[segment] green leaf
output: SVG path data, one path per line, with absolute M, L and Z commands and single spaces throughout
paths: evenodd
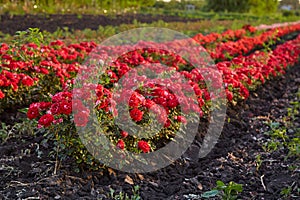
M 225 183 L 219 180 L 216 182 L 216 183 L 218 187 L 222 187 L 225 186 Z
M 217 190 L 210 190 L 212 191 L 208 191 L 202 194 L 201 197 L 206 198 L 214 197 L 218 195 L 219 193 L 219 191 Z
M 18 111 L 22 113 L 27 114 L 29 108 L 21 108 L 23 109 L 18 109 Z
M 231 186 L 231 190 L 234 190 L 238 192 L 242 192 L 243 189 L 241 184 L 232 184 Z
M 272 122 L 270 125 L 271 129 L 275 129 L 279 127 L 280 125 L 280 123 L 278 122 Z

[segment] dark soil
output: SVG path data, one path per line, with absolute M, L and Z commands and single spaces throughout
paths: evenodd
M 267 120 L 276 121 L 280 120 L 287 115 L 287 109 L 289 102 L 293 100 L 300 85 L 300 64 L 288 70 L 287 74 L 268 82 L 252 93 L 247 101 L 236 106 L 229 106 L 227 113 L 231 121 L 227 120 L 218 143 L 206 157 L 195 161 L 188 161 L 185 156 L 189 156 L 190 151 L 170 166 L 155 172 L 143 174 L 129 174 L 122 172 L 107 170 L 95 172 L 84 171 L 79 173 L 72 171 L 74 164 L 70 158 L 63 162 L 56 162 L 55 157 L 48 156 L 50 147 L 42 144 L 43 136 L 30 136 L 26 135 L 11 137 L 0 146 L 0 199 L 107 199 L 111 187 L 117 192 L 122 191 L 131 195 L 135 184 L 140 186 L 140 195 L 142 199 L 200 199 L 201 194 L 212 189 L 216 185 L 216 181 L 220 180 L 226 183 L 232 181 L 243 184 L 243 192 L 239 195 L 239 199 L 295 199 L 299 198 L 300 177 L 299 160 L 294 157 L 287 157 L 287 152 L 283 149 L 270 153 L 263 150 L 262 145 L 268 138 L 264 133 L 268 128 L 263 122 Z M 280 195 L 281 189 L 291 187 L 291 194 L 288 198 Z M 256 155 L 261 155 L 262 163 L 257 170 Z M 300 127 L 299 117 L 293 122 L 295 127 Z M 15 116 L 10 113 L 9 118 L 13 120 Z
M 13 35 L 17 31 L 23 31 L 29 28 L 36 27 L 47 31 L 52 32 L 56 31 L 59 26 L 61 28 L 68 27 L 70 31 L 74 29 L 81 30 L 88 28 L 93 30 L 97 30 L 99 26 L 113 25 L 114 26 L 122 24 L 132 24 L 133 20 L 137 20 L 138 22 L 147 23 L 156 22 L 154 21 L 162 20 L 166 22 L 176 22 L 199 21 L 200 19 L 189 19 L 181 17 L 173 16 L 149 15 L 142 14 L 128 15 L 119 15 L 112 17 L 97 15 L 83 15 L 69 14 L 63 15 L 59 14 L 47 15 L 14 15 L 13 16 L 7 15 L 0 15 L 0 32 L 7 33 Z

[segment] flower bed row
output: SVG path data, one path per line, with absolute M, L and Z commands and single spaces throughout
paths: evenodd
M 13 47 L 6 44 L 1 44 L 0 49 L 1 62 L 0 83 L 0 100 L 7 96 L 6 100 L 1 100 L 2 104 L 0 111 L 15 104 L 22 104 L 22 102 L 30 102 L 31 97 L 42 96 L 47 87 L 47 83 L 43 82 L 44 77 L 49 76 L 54 80 L 54 85 L 58 85 L 57 81 L 63 83 L 68 79 L 74 77 L 78 69 L 79 63 L 81 63 L 87 54 L 97 45 L 93 42 L 87 43 L 74 44 L 67 46 L 61 41 L 56 41 L 47 46 L 38 46 L 32 43 Z M 299 25 L 290 26 L 279 29 L 270 30 L 258 36 L 250 37 L 243 37 L 246 31 L 251 32 L 255 31 L 252 26 L 247 26 L 242 29 L 234 31 L 227 31 L 221 34 L 215 34 L 213 33 L 203 37 L 199 35 L 195 36 L 202 45 L 203 41 L 207 44 L 217 40 L 234 39 L 242 38 L 236 42 L 231 41 L 219 44 L 217 48 L 213 51 L 209 50 L 211 56 L 217 60 L 225 60 L 234 56 L 246 53 L 268 41 L 292 32 L 299 30 Z M 48 88 L 52 94 L 55 90 L 59 90 L 62 88 Z M 32 86 L 36 86 L 36 90 L 28 89 Z M 35 93 L 29 95 L 33 90 Z M 44 91 L 38 93 L 37 91 Z
M 257 51 L 250 55 L 245 57 L 243 56 L 239 56 L 232 59 L 232 61 L 226 61 L 220 62 L 215 65 L 221 70 L 224 77 L 224 80 L 227 91 L 227 96 L 229 101 L 234 101 L 234 97 L 239 96 L 245 99 L 249 96 L 249 90 L 255 89 L 257 85 L 265 82 L 265 80 L 285 73 L 287 67 L 295 65 L 299 61 L 300 47 L 300 35 L 295 40 L 288 41 L 283 44 L 279 45 L 272 51 L 267 52 L 263 51 Z
M 234 41 L 246 36 L 247 35 L 251 35 L 257 32 L 257 31 L 254 26 L 249 25 L 245 25 L 242 29 L 234 30 L 229 30 L 225 31 L 222 33 L 211 33 L 206 35 L 200 34 L 202 33 L 197 34 L 193 37 L 198 43 L 205 47 L 212 44 L 213 43 L 223 42 L 230 41 Z
M 91 110 L 86 103 L 91 97 L 91 92 L 95 92 L 96 98 L 92 100 L 97 110 L 97 120 L 105 125 L 105 132 L 110 141 L 119 149 L 126 149 L 132 152 L 142 152 L 147 153 L 155 150 L 172 140 L 181 126 L 186 124 L 195 117 L 205 117 L 209 116 L 211 105 L 211 100 L 218 97 L 212 95 L 206 85 L 210 84 L 217 88 L 222 84 L 214 79 L 213 74 L 211 82 L 206 82 L 202 74 L 206 69 L 199 69 L 192 66 L 188 61 L 196 60 L 195 54 L 198 50 L 179 42 L 172 43 L 173 48 L 187 51 L 189 56 L 188 60 L 166 50 L 170 44 L 161 44 L 160 50 L 140 48 L 138 50 L 122 54 L 122 48 L 113 48 L 114 54 L 123 56 L 119 58 L 109 66 L 96 84 L 84 84 L 82 89 L 74 87 L 74 79 L 79 72 L 86 70 L 93 73 L 93 69 L 80 64 L 87 55 L 91 56 L 95 53 L 96 57 L 99 52 L 93 52 L 96 46 L 94 42 L 74 44 L 67 46 L 62 41 L 56 41 L 47 46 L 39 46 L 32 43 L 12 48 L 2 43 L 0 51 L 2 58 L 1 62 L 0 87 L 3 91 L 0 110 L 17 102 L 26 100 L 30 102 L 40 100 L 40 102 L 30 104 L 27 114 L 28 118 L 35 122 L 39 128 L 46 128 L 48 135 L 54 137 L 62 145 L 61 149 L 76 157 L 77 161 L 94 165 L 95 161 L 83 146 L 76 132 L 76 127 L 84 127 L 92 123 L 90 118 Z M 248 56 L 238 56 L 229 61 L 220 62 L 216 64 L 217 69 L 221 71 L 224 79 L 226 95 L 229 102 L 234 104 L 241 99 L 247 99 L 249 91 L 271 77 L 284 73 L 285 69 L 298 61 L 300 50 L 300 39 L 299 35 L 296 39 L 277 46 L 275 50 L 267 52 L 263 49 Z M 140 138 L 131 135 L 115 125 L 115 118 L 121 115 L 123 122 L 129 117 L 137 124 L 143 126 L 153 125 L 153 120 L 158 122 L 157 133 L 152 135 L 151 130 L 147 130 L 152 137 Z M 170 76 L 169 80 L 161 80 L 160 85 L 142 76 L 132 77 L 125 75 L 142 63 L 149 66 L 157 77 L 167 72 Z M 127 95 L 127 99 L 120 96 L 114 96 L 114 83 L 121 81 L 124 76 L 129 80 L 121 83 L 126 88 L 118 88 L 118 93 Z M 118 107 L 119 103 L 123 105 L 129 116 L 123 116 Z M 139 88 L 132 93 L 126 90 L 133 87 L 136 82 L 140 83 Z M 158 66 L 152 65 L 159 63 L 169 66 L 168 70 L 163 70 Z M 184 76 L 188 82 L 182 82 L 179 75 Z M 296 30 L 292 28 L 283 30 L 284 33 L 291 33 L 286 30 Z
M 79 68 L 80 64 L 87 55 L 97 45 L 93 42 L 84 42 L 77 44 L 66 45 L 61 41 L 55 41 L 47 45 L 39 46 L 34 43 L 23 44 L 22 46 L 10 46 L 4 43 L 1 44 L 0 49 L 1 64 L 0 75 L 0 103 L 1 101 L 0 113 L 4 109 L 18 105 L 25 105 L 35 100 L 43 98 L 49 93 L 54 93 L 61 90 L 67 84 L 69 79 L 74 78 Z
M 107 137 L 115 145 L 117 149 L 126 150 L 133 152 L 147 153 L 155 150 L 172 139 L 181 125 L 187 124 L 189 119 L 188 113 L 192 113 L 202 117 L 208 116 L 210 107 L 211 98 L 217 98 L 210 95 L 203 77 L 197 67 L 188 71 L 183 67 L 188 65 L 184 60 L 178 58 L 171 53 L 169 59 L 166 60 L 159 58 L 159 55 L 167 55 L 167 52 L 141 49 L 125 55 L 109 67 L 98 84 L 86 84 L 83 90 L 73 90 L 73 94 L 67 87 L 64 91 L 54 94 L 49 102 L 32 103 L 27 113 L 29 118 L 33 120 L 37 119 L 38 127 L 46 127 L 51 133 L 56 132 L 60 132 L 56 139 L 62 142 L 64 147 L 74 156 L 80 160 L 77 162 L 84 162 L 93 165 L 97 162 L 90 157 L 86 158 L 89 154 L 86 149 L 84 151 L 82 144 L 76 135 L 76 128 L 70 125 L 74 122 L 77 127 L 81 127 L 90 126 L 92 122 L 90 118 L 91 109 L 84 103 L 91 97 L 89 91 L 95 91 L 96 96 L 95 103 L 97 111 L 97 119 L 103 124 L 105 124 Z M 288 66 L 291 66 L 298 62 L 300 53 L 300 35 L 296 39 L 277 46 L 273 51 L 258 51 L 248 56 L 239 56 L 230 61 L 217 62 L 216 66 L 223 74 L 227 97 L 228 101 L 234 104 L 239 100 L 243 99 L 247 99 L 250 89 L 255 89 L 257 85 L 264 83 L 266 79 L 283 74 Z M 128 78 L 129 82 L 123 82 L 124 86 L 132 87 L 136 81 L 141 83 L 141 87 L 132 93 L 121 89 L 117 92 L 128 94 L 128 99 L 121 99 L 114 97 L 112 84 L 118 81 L 128 72 L 136 67 L 139 63 L 158 63 L 158 61 L 165 61 L 170 67 L 168 74 L 172 74 L 172 71 L 178 71 L 188 79 L 188 85 L 176 81 L 176 75 L 173 80 L 175 82 L 167 82 L 161 81 L 160 86 L 142 76 L 138 76 L 137 80 Z M 146 139 L 133 136 L 115 125 L 115 117 L 122 114 L 117 108 L 117 104 L 128 104 L 126 108 L 129 110 L 130 118 L 137 124 L 144 126 L 151 124 L 150 109 L 154 113 L 154 117 L 162 126 L 159 132 L 153 136 Z M 184 98 L 180 100 L 173 91 L 186 91 L 187 86 L 191 86 L 197 98 L 196 103 L 189 95 L 190 91 L 179 96 Z M 156 74 L 163 73 L 159 67 L 151 67 Z M 121 51 L 118 47 L 116 51 Z M 221 86 L 216 83 L 216 87 Z M 171 83 L 173 88 L 170 90 Z
M 269 44 L 271 45 L 276 44 L 276 40 L 277 41 L 282 37 L 289 34 L 300 31 L 300 24 L 296 24 L 294 25 L 288 26 L 271 29 L 256 36 L 250 37 L 243 37 L 240 39 L 236 41 L 230 41 L 217 43 L 217 45 L 213 48 L 208 48 L 210 55 L 214 60 L 219 61 L 223 61 L 231 59 L 239 55 L 244 55 L 252 51 L 253 49 L 258 48 L 263 48 L 263 45 Z

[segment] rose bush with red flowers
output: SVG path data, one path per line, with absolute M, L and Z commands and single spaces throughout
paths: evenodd
M 16 42 L 10 45 L 4 43 L 0 44 L 0 96 L 0 101 L 1 105 L 0 110 L 0 114 L 4 109 L 8 109 L 17 105 L 24 106 L 31 102 L 39 100 L 47 100 L 47 93 L 55 93 L 60 91 L 65 88 L 69 81 L 76 76 L 80 66 L 80 64 L 87 55 L 97 45 L 93 42 L 83 42 L 79 44 L 74 44 L 68 45 L 59 40 L 47 44 L 47 43 L 38 45 L 33 43 L 26 43 Z M 22 41 L 23 38 L 19 39 Z
M 47 44 L 38 45 L 31 43 L 15 46 L 1 44 L 0 49 L 1 64 L 0 79 L 0 98 L 1 106 L 0 111 L 9 108 L 18 101 L 19 105 L 31 104 L 28 109 L 27 116 L 30 120 L 35 120 L 40 128 L 45 128 L 49 135 L 55 134 L 55 139 L 61 142 L 68 153 L 76 158 L 79 163 L 88 163 L 95 166 L 95 161 L 83 146 L 76 132 L 76 126 L 83 128 L 90 124 L 90 115 L 91 111 L 85 104 L 91 100 L 91 95 L 94 91 L 96 98 L 94 102 L 98 120 L 106 126 L 105 130 L 109 139 L 117 148 L 138 153 L 148 153 L 157 149 L 161 142 L 167 143 L 171 141 L 179 127 L 188 123 L 185 114 L 190 112 L 202 117 L 209 116 L 211 99 L 219 97 L 211 96 L 206 86 L 204 78 L 199 70 L 190 66 L 186 60 L 166 50 L 167 44 L 161 44 L 161 49 L 138 49 L 122 56 L 109 66 L 97 84 L 88 84 L 80 88 L 74 88 L 74 79 L 79 71 L 85 67 L 80 64 L 97 45 L 92 42 L 66 45 L 63 41 L 58 40 Z M 216 66 L 222 73 L 228 103 L 234 104 L 248 98 L 249 92 L 273 77 L 285 73 L 286 69 L 299 61 L 300 49 L 300 36 L 292 40 L 283 43 L 270 50 L 266 44 L 281 37 L 300 30 L 300 24 L 291 26 L 278 28 L 260 32 L 248 27 L 235 31 L 228 30 L 222 34 L 213 33 L 205 36 L 199 34 L 194 37 L 199 43 L 207 47 L 208 51 L 217 62 Z M 136 80 L 128 77 L 121 84 L 125 87 L 120 89 L 119 96 L 114 97 L 114 83 L 127 76 L 130 71 L 141 65 L 160 63 L 169 67 L 166 71 L 152 65 L 150 72 L 157 76 L 166 73 L 170 74 L 170 80 L 158 84 L 143 76 L 136 76 Z M 113 119 L 117 116 L 125 120 L 131 120 L 138 125 L 145 126 L 155 121 L 162 125 L 158 133 L 146 139 L 139 138 L 116 126 Z M 211 80 L 211 86 L 216 89 L 222 84 L 216 80 Z M 180 82 L 178 74 L 186 78 L 186 83 Z M 118 104 L 124 104 L 126 110 L 118 110 Z M 132 88 L 139 82 L 139 87 L 132 92 L 127 89 Z M 114 48 L 116 55 L 120 52 L 122 48 Z M 191 87 L 193 91 L 186 91 L 187 85 Z M 190 59 L 194 59 L 193 52 L 190 52 Z M 192 99 L 191 92 L 195 95 L 196 99 Z M 121 113 L 129 113 L 125 116 Z M 42 102 L 32 103 L 39 100 Z

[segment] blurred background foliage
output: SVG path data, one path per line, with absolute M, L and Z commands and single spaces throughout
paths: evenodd
M 217 11 L 238 12 L 248 12 L 256 14 L 271 13 L 272 13 L 276 12 L 278 8 L 279 2 L 278 0 L 238 0 L 240 1 L 232 0 L 206 0 L 207 4 L 206 5 L 206 9 L 209 10 Z
M 201 12 L 222 12 L 229 13 L 227 12 L 242 13 L 251 13 L 257 15 L 263 15 L 278 12 L 282 5 L 290 5 L 292 8 L 287 10 L 299 10 L 299 0 L 0 0 L 0 13 L 20 14 L 33 13 L 45 13 L 52 14 L 56 13 L 93 14 L 110 14 L 139 13 L 143 13 L 145 12 L 155 14 L 163 14 L 172 12 L 179 13 L 183 11 L 198 13 Z M 192 9 L 187 9 L 188 5 L 192 5 Z

